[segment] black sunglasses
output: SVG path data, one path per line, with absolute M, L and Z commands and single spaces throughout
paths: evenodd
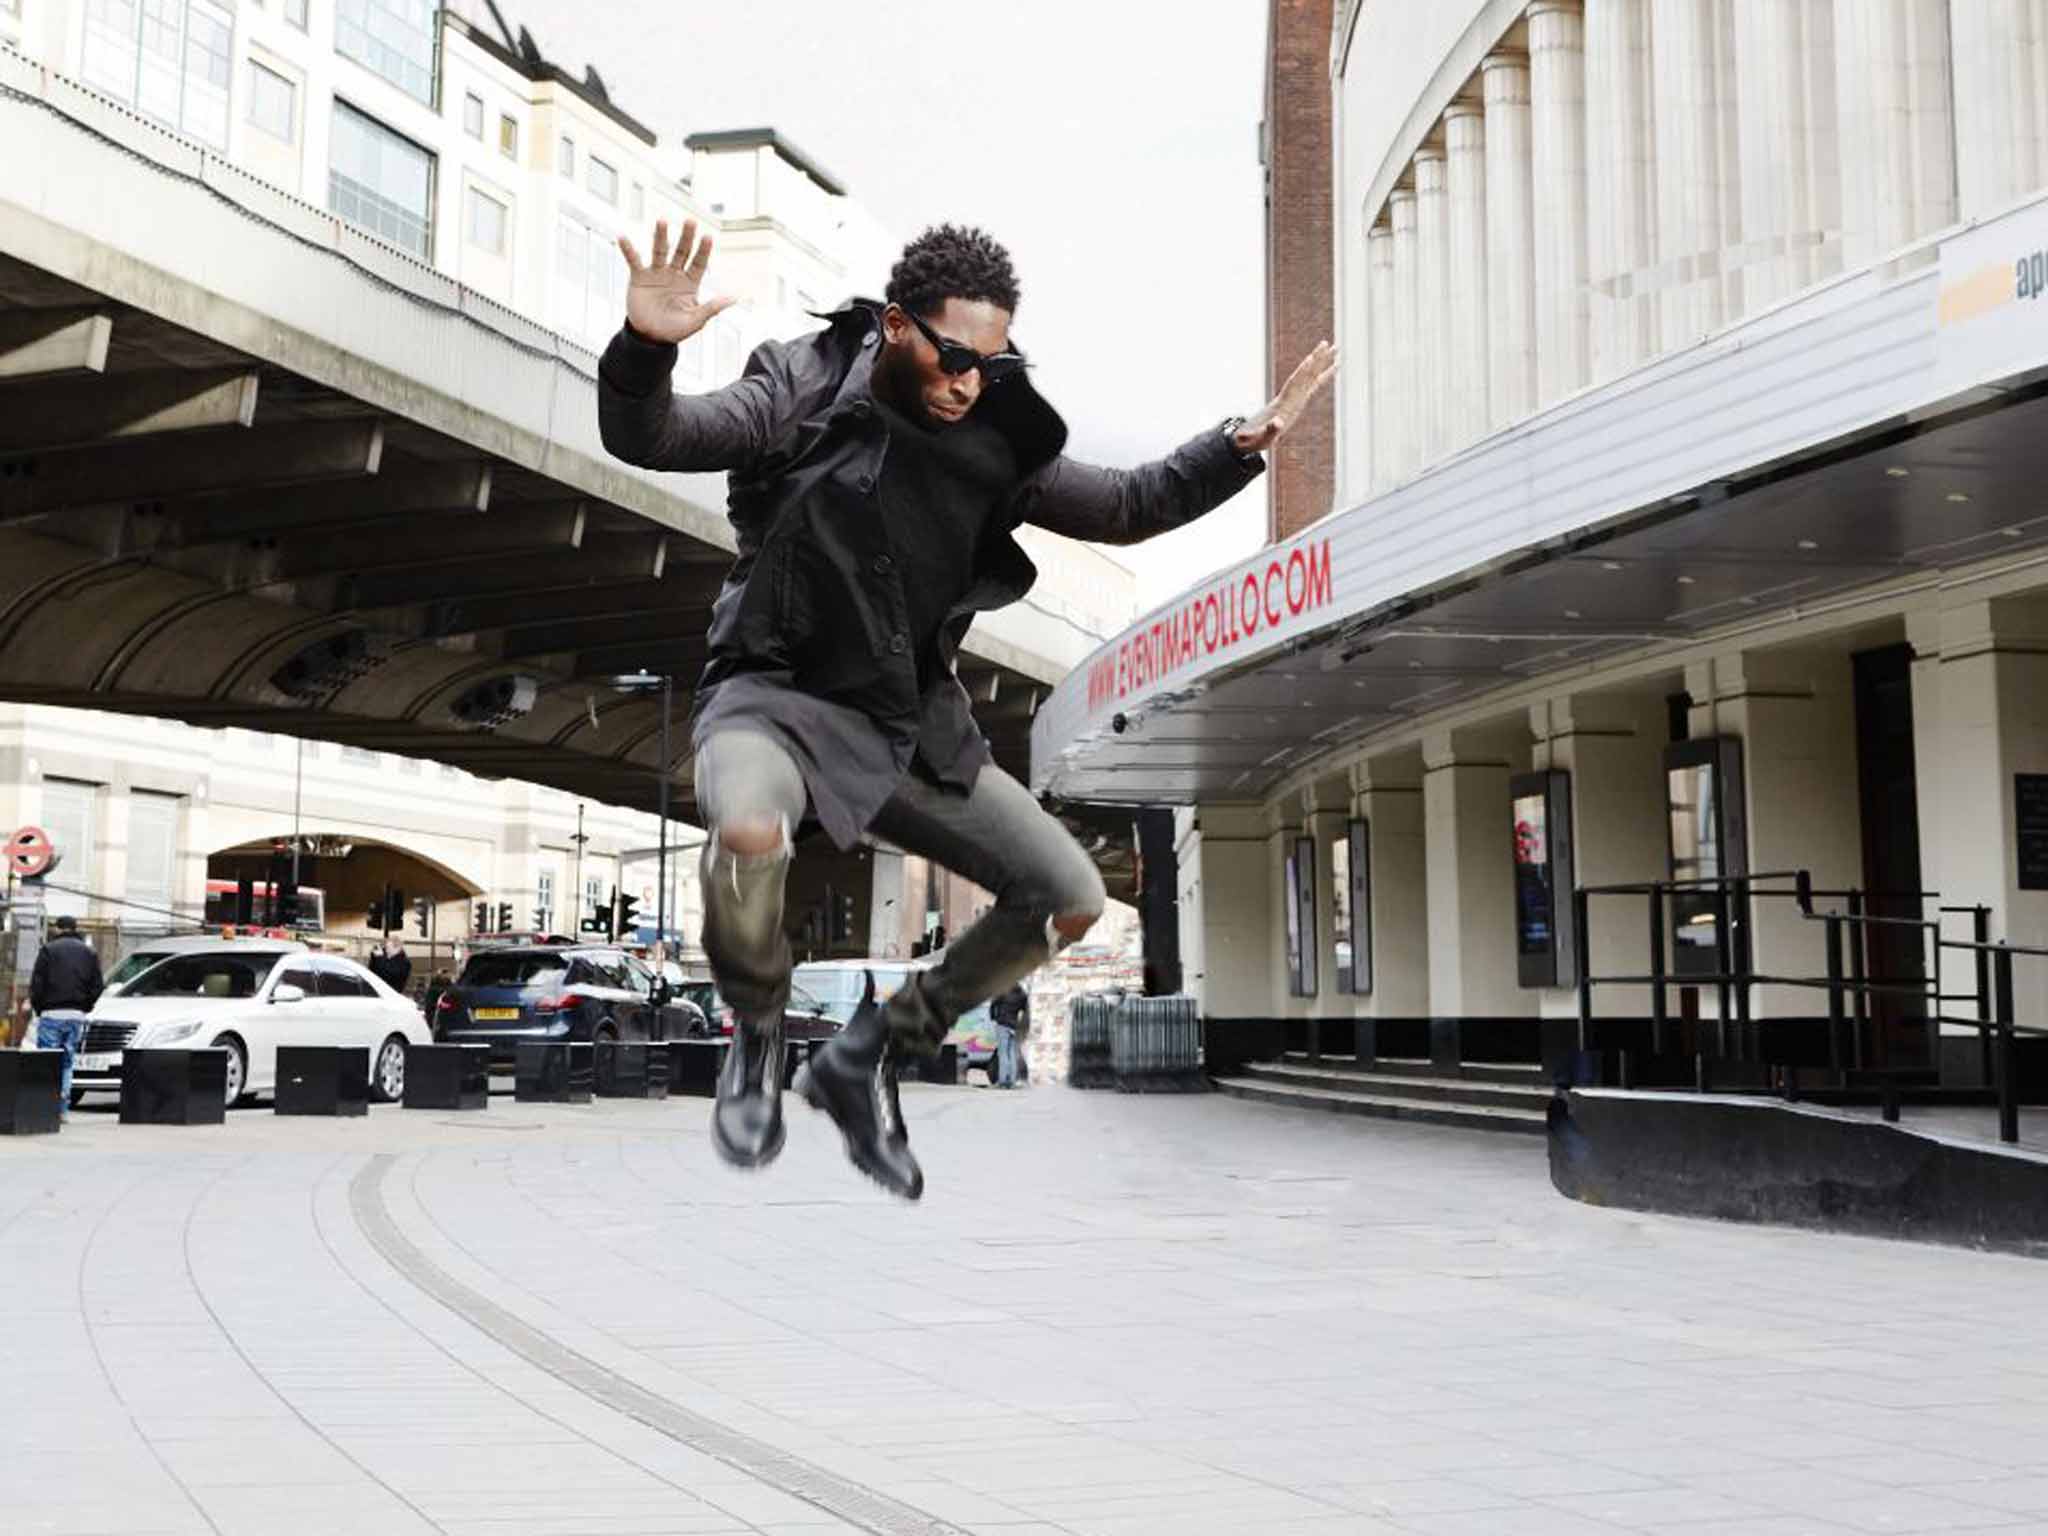
M 948 375 L 959 375 L 976 368 L 980 370 L 984 386 L 994 386 L 1021 373 L 1027 365 L 1024 355 L 1014 350 L 985 355 L 966 345 L 939 335 L 920 317 L 906 309 L 905 313 L 925 338 L 937 350 L 940 369 Z

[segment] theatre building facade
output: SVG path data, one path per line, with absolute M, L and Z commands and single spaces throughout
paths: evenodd
M 1985 1071 L 1977 1037 L 1936 1017 L 1976 1005 L 1975 957 L 1932 936 L 2048 947 L 2048 29 L 2022 0 L 1540 0 L 1536 3 L 1338 1 L 1330 47 L 1331 322 L 1344 347 L 1329 514 L 1178 597 L 1103 647 L 1037 714 L 1033 787 L 1057 799 L 1174 808 L 1181 979 L 1212 1022 L 1238 1021 L 1363 1054 L 1531 1058 L 1584 1010 L 1620 1020 L 1666 1019 L 1684 1040 L 1725 1021 L 1826 1017 L 1830 967 L 1861 980 L 1833 1059 L 1966 1086 Z M 2048 1025 L 2048 959 L 2014 966 L 2014 1017 Z M 1839 928 L 1831 946 L 1826 911 L 1908 920 Z M 1802 910 L 1793 872 L 1822 892 Z

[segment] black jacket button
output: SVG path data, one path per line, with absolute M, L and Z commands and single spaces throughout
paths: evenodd
M 899 632 L 891 637 L 889 648 L 891 654 L 900 655 L 906 652 L 908 648 L 907 636 Z
M 872 569 L 878 576 L 886 576 L 892 573 L 895 567 L 891 557 L 885 554 L 876 556 L 872 563 Z
M 857 487 L 860 493 L 864 495 L 871 494 L 875 487 L 875 477 L 868 473 L 864 473 L 858 478 Z

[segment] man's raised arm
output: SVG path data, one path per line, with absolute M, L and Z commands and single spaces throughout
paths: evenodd
M 625 324 L 606 349 L 599 368 L 599 424 L 605 449 L 625 462 L 656 470 L 702 471 L 744 468 L 772 438 L 786 382 L 756 361 L 739 381 L 703 395 L 676 396 L 670 382 L 679 346 L 735 301 L 729 297 L 701 298 L 701 285 L 713 243 L 708 233 L 699 241 L 695 221 L 688 221 L 672 254 L 665 220 L 656 224 L 651 260 L 643 265 L 632 242 L 622 236 L 618 245 L 630 271 Z
M 1337 369 L 1337 351 L 1324 341 L 1297 365 L 1277 396 L 1255 416 L 1201 433 L 1165 458 L 1130 470 L 1106 469 L 1059 456 L 1032 476 L 1019 491 L 1018 519 L 1083 541 L 1129 545 L 1178 528 L 1220 506 L 1266 468 L 1260 454 L 1273 446 Z

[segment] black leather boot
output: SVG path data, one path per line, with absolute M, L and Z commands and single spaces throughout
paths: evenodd
M 762 1025 L 737 1020 L 719 1078 L 712 1122 L 714 1147 L 728 1164 L 745 1169 L 762 1167 L 773 1161 L 784 1146 L 785 1132 L 780 1103 L 784 1060 L 784 1032 L 781 1012 Z
M 846 1026 L 798 1072 L 794 1089 L 812 1106 L 829 1114 L 842 1133 L 849 1158 L 857 1168 L 891 1193 L 912 1202 L 920 1198 L 924 1184 L 923 1173 L 909 1147 L 897 1090 L 897 1050 L 885 1010 L 875 1003 L 873 977 L 869 977 L 865 997 Z

